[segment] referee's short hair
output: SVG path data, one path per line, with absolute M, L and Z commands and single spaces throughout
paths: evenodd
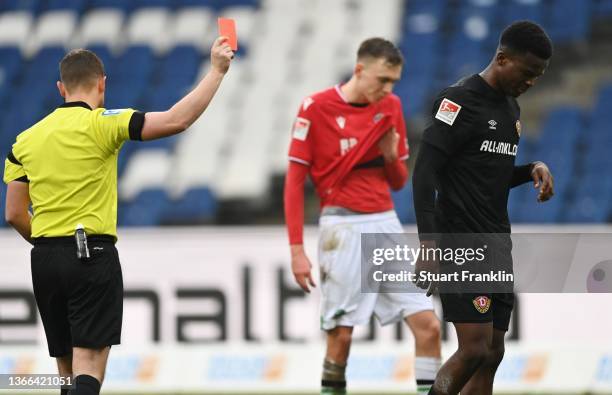
M 551 58 L 553 52 L 552 41 L 541 26 L 531 21 L 523 20 L 512 23 L 501 34 L 499 44 L 500 48 L 508 50 L 511 52 L 523 54 L 530 53 L 542 59 L 547 60 Z
M 363 41 L 358 49 L 357 56 L 358 62 L 368 58 L 373 59 L 385 59 L 386 62 L 392 66 L 403 65 L 403 57 L 399 49 L 391 42 L 383 38 L 375 37 Z
M 81 87 L 86 88 L 91 88 L 97 81 L 101 77 L 105 75 L 103 63 L 95 53 L 86 49 L 73 49 L 64 56 L 59 65 L 60 73 L 60 79 L 68 91 Z

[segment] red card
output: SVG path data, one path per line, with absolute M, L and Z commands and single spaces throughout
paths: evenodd
M 233 51 L 237 51 L 237 39 L 236 28 L 234 19 L 227 18 L 223 18 L 219 17 L 218 20 L 218 25 L 219 35 L 228 37 L 228 43 Z

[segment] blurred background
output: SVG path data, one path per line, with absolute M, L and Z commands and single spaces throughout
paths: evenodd
M 63 102 L 55 87 L 60 59 L 68 49 L 82 47 L 94 50 L 105 63 L 107 77 L 106 108 L 132 107 L 144 111 L 166 110 L 208 71 L 210 45 L 216 36 L 218 15 L 237 19 L 239 51 L 210 109 L 185 133 L 172 138 L 146 143 L 126 142 L 119 157 L 119 234 L 128 298 L 126 304 L 125 343 L 109 366 L 110 387 L 126 391 L 159 391 L 216 389 L 273 392 L 280 388 L 292 393 L 316 389 L 322 352 L 320 334 L 317 328 L 317 295 L 306 298 L 294 286 L 287 268 L 288 253 L 282 223 L 282 190 L 292 123 L 302 98 L 350 78 L 359 42 L 374 35 L 387 38 L 398 44 L 406 59 L 402 78 L 394 90 L 403 101 L 413 162 L 434 94 L 463 76 L 483 70 L 493 56 L 501 30 L 511 22 L 525 18 L 541 23 L 556 46 L 549 69 L 534 88 L 520 98 L 523 126 L 517 163 L 545 160 L 555 176 L 556 194 L 550 202 L 540 206 L 530 184 L 512 190 L 509 208 L 515 231 L 612 232 L 606 224 L 612 221 L 612 141 L 610 109 L 612 105 L 612 0 L 0 0 L 0 152 L 7 153 L 17 135 Z M 608 299 L 585 298 L 593 295 L 521 295 L 521 316 L 517 315 L 510 354 L 502 370 L 502 390 L 518 394 L 534 388 L 551 393 L 596 391 L 612 394 L 612 351 L 611 325 Z M 53 365 L 45 365 L 44 342 L 29 283 L 27 247 L 9 228 L 0 234 L 0 372 L 53 370 Z M 351 374 L 364 380 L 356 389 L 396 390 L 412 386 L 410 346 L 399 356 L 394 343 L 410 334 L 387 329 L 375 336 L 372 328 L 363 333 L 363 346 L 356 354 Z M 408 231 L 414 230 L 411 183 L 393 195 L 399 216 Z M 316 224 L 319 205 L 311 186 L 307 189 L 306 223 Z M 191 375 L 202 380 L 178 384 L 181 370 L 200 365 L 206 368 Z M 172 348 L 179 343 L 214 343 L 187 357 L 190 350 Z M 305 243 L 315 259 L 316 230 L 309 226 Z M 212 312 L 204 318 L 192 315 L 212 298 Z M 559 324 L 565 327 L 553 335 L 545 328 Z M 142 351 L 131 353 L 128 344 L 141 344 Z M 582 348 L 585 339 L 596 344 L 591 351 Z M 214 317 L 225 320 L 226 328 L 216 327 Z M 0 227 L 5 227 L 3 203 L 0 207 Z M 574 326 L 565 324 L 568 314 L 574 314 Z M 451 332 L 444 346 L 453 350 Z M 193 323 L 191 331 L 183 332 L 185 322 Z M 2 203 L 7 186 L 0 184 Z
M 210 44 L 216 36 L 216 16 L 236 18 L 240 43 L 238 55 L 212 106 L 188 132 L 177 137 L 145 144 L 129 142 L 122 148 L 119 164 L 120 192 L 119 221 L 120 226 L 146 226 L 188 224 L 266 224 L 282 222 L 282 185 L 292 120 L 303 97 L 349 78 L 358 45 L 366 37 L 381 36 L 398 43 L 407 61 L 395 91 L 403 100 L 413 161 L 426 116 L 430 113 L 434 94 L 463 76 L 482 70 L 492 58 L 501 29 L 516 19 L 531 19 L 543 25 L 555 43 L 555 52 L 549 70 L 532 91 L 521 97 L 523 132 L 517 161 L 543 160 L 548 163 L 556 178 L 556 198 L 538 210 L 527 185 L 511 193 L 510 212 L 513 223 L 603 223 L 612 220 L 612 163 L 608 109 L 612 103 L 612 1 L 608 0 L 319 0 L 1 0 L 0 5 L 0 153 L 8 151 L 16 135 L 62 103 L 54 83 L 58 78 L 57 64 L 67 49 L 84 46 L 93 50 L 103 59 L 108 74 L 106 108 L 132 107 L 145 111 L 165 110 L 178 100 L 207 71 Z M 394 196 L 401 220 L 414 224 L 410 184 Z M 316 222 L 318 205 L 313 193 L 309 193 L 308 222 Z

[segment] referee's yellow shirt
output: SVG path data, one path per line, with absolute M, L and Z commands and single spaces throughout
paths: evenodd
M 117 211 L 117 161 L 120 148 L 127 139 L 140 140 L 145 115 L 132 109 L 108 110 L 101 108 L 93 110 L 84 102 L 71 102 L 64 104 L 30 128 L 18 135 L 15 143 L 5 162 L 4 182 L 20 181 L 29 183 L 29 193 L 32 203 L 33 214 L 32 223 L 32 237 L 52 237 L 73 235 L 78 224 L 83 224 L 88 234 L 104 234 L 116 237 Z

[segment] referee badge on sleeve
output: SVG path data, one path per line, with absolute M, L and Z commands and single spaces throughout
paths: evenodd
M 103 116 L 107 116 L 118 115 L 124 112 L 127 109 L 106 109 L 102 114 Z
M 311 122 L 307 119 L 299 117 L 297 117 L 294 123 L 292 133 L 293 138 L 301 141 L 305 141 L 307 137 L 309 130 Z
M 441 103 L 435 116 L 435 118 L 451 126 L 452 126 L 460 111 L 462 106 L 446 98 L 444 98 Z

